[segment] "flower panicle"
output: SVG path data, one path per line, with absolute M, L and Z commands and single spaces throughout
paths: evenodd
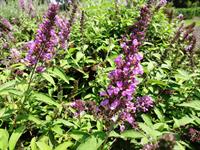
M 25 4 L 25 0 L 18 0 L 19 6 L 23 11 L 26 9 Z
M 36 15 L 36 13 L 35 8 L 33 4 L 33 1 L 31 0 L 29 0 L 28 7 L 28 13 L 33 19 Z
M 138 98 L 137 102 L 131 101 L 134 99 L 133 95 L 135 94 L 136 88 L 139 83 L 137 76 L 143 74 L 143 69 L 140 63 L 144 56 L 138 52 L 143 40 L 145 39 L 145 34 L 149 24 L 152 16 L 151 10 L 151 6 L 152 5 L 148 4 L 141 8 L 139 20 L 133 26 L 132 31 L 129 38 L 123 36 L 123 41 L 121 45 L 124 55 L 125 56 L 119 55 L 115 60 L 116 69 L 112 71 L 109 75 L 110 83 L 106 91 L 100 93 L 104 99 L 101 104 L 103 105 L 104 111 L 106 111 L 106 114 L 109 114 L 108 118 L 119 118 L 111 121 L 117 121 L 121 122 L 120 128 L 124 130 L 124 123 L 126 122 L 130 124 L 134 127 L 136 126 L 135 117 L 137 110 L 141 111 L 146 112 L 153 106 L 153 102 L 151 98 L 147 96 L 142 98 Z
M 156 7 L 156 10 L 160 10 L 159 9 L 167 4 L 167 0 L 160 0 Z
M 72 8 L 72 10 L 70 16 L 69 22 L 70 26 L 71 27 L 75 20 L 76 15 L 78 7 L 78 6 L 75 0 L 72 0 L 70 4 L 71 4 Z
M 0 25 L 1 25 L 3 30 L 6 31 L 11 31 L 13 27 L 12 25 L 7 19 L 0 16 Z
M 188 135 L 190 139 L 190 141 L 195 142 L 200 142 L 200 131 L 197 130 L 193 128 L 189 128 L 188 133 Z
M 27 65 L 32 66 L 37 65 L 37 63 L 47 63 L 51 60 L 55 53 L 55 49 L 54 48 L 57 44 L 57 36 L 54 28 L 55 24 L 55 20 L 57 13 L 58 9 L 58 5 L 54 4 L 51 4 L 48 9 L 47 13 L 44 17 L 44 21 L 39 26 L 39 30 L 38 28 L 37 33 L 34 41 L 31 41 L 28 46 L 29 48 L 28 54 L 24 60 L 27 64 Z M 39 65 L 38 67 L 40 67 Z M 41 70 L 40 68 L 39 70 Z
M 140 17 L 136 23 L 132 26 L 131 30 L 131 34 L 127 37 L 123 36 L 123 41 L 121 42 L 121 46 L 123 50 L 123 55 L 119 55 L 115 60 L 116 69 L 110 72 L 108 76 L 110 82 L 106 90 L 100 92 L 100 95 L 103 99 L 98 108 L 98 115 L 104 119 L 108 125 L 112 125 L 114 123 L 119 123 L 121 131 L 125 130 L 125 123 L 130 124 L 133 128 L 137 126 L 135 118 L 140 112 L 146 112 L 154 106 L 153 99 L 149 96 L 145 96 L 139 97 L 133 101 L 137 86 L 139 82 L 136 77 L 143 74 L 143 69 L 141 63 L 142 58 L 143 60 L 143 55 L 139 52 L 139 48 L 144 40 L 146 32 L 151 20 L 153 14 L 152 11 L 151 3 L 149 3 L 140 9 Z
M 68 20 L 58 16 L 57 14 L 56 19 L 56 25 L 59 29 L 58 35 L 59 37 L 59 42 L 62 48 L 64 49 L 68 46 L 66 46 L 69 38 L 70 30 L 70 25 Z

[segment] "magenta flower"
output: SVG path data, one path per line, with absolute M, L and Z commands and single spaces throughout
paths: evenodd
M 114 124 L 118 123 L 121 131 L 125 131 L 125 123 L 130 124 L 133 128 L 136 127 L 136 123 L 135 118 L 137 116 L 137 112 L 146 112 L 153 107 L 153 99 L 149 96 L 138 97 L 136 100 L 134 96 L 138 84 L 140 84 L 136 77 L 143 74 L 143 69 L 140 63 L 144 56 L 138 52 L 140 47 L 142 43 L 145 38 L 145 36 L 147 29 L 152 17 L 151 8 L 151 3 L 148 3 L 147 5 L 141 8 L 139 21 L 133 25 L 131 33 L 129 37 L 123 37 L 123 41 L 121 44 L 123 51 L 123 55 L 119 55 L 114 61 L 116 66 L 116 69 L 110 72 L 108 76 L 110 82 L 106 90 L 100 92 L 100 95 L 103 99 L 98 108 L 97 116 L 103 118 L 106 122 L 106 124 L 112 126 L 114 122 Z M 87 110 L 88 108 L 82 105 L 83 103 L 75 110 Z M 162 5 L 165 3 L 163 0 Z
M 142 97 L 143 98 L 138 98 L 136 102 L 132 101 L 134 100 L 133 94 L 134 95 L 137 86 L 139 82 L 137 81 L 136 77 L 143 74 L 143 69 L 140 63 L 143 57 L 138 51 L 141 45 L 143 40 L 144 40 L 146 31 L 152 16 L 150 9 L 150 4 L 141 8 L 141 12 L 139 21 L 133 25 L 132 33 L 131 33 L 129 38 L 123 37 L 124 41 L 121 44 L 122 50 L 123 48 L 124 55 L 119 55 L 115 60 L 116 69 L 112 71 L 109 75 L 110 83 L 106 91 L 101 92 L 100 94 L 104 99 L 101 104 L 104 112 L 108 115 L 107 118 L 116 118 L 121 124 L 120 126 L 121 130 L 124 130 L 124 122 L 131 124 L 134 128 L 136 125 L 135 118 L 136 114 L 136 110 L 144 112 L 148 111 L 153 105 L 152 99 L 148 96 Z
M 27 55 L 24 61 L 30 66 L 36 65 L 38 62 L 43 63 L 41 64 L 47 63 L 52 59 L 55 53 L 55 51 L 54 47 L 57 45 L 58 41 L 57 36 L 54 29 L 56 16 L 58 9 L 58 5 L 52 4 L 51 4 L 46 15 L 45 17 L 44 15 L 44 20 L 42 24 L 40 24 L 34 41 L 29 42 L 28 46 L 29 48 L 28 54 Z
M 71 107 L 75 109 L 76 111 L 75 115 L 78 116 L 84 111 L 85 111 L 86 106 L 85 108 L 85 102 L 81 100 L 77 100 L 75 101 L 71 104 Z
M 144 97 L 139 97 L 137 98 L 136 107 L 138 111 L 146 112 L 151 108 L 153 107 L 153 101 L 151 97 L 147 96 L 142 96 Z
M 2 17 L 1 22 L 8 30 L 12 30 L 12 25 L 11 24 L 7 19 L 3 18 Z
M 33 5 L 33 1 L 31 0 L 29 0 L 28 7 L 28 13 L 33 19 L 36 15 L 35 9 Z
M 161 8 L 162 7 L 167 4 L 167 0 L 160 0 L 160 1 L 157 6 L 156 8 L 157 10 Z
M 36 72 L 40 73 L 45 71 L 46 69 L 46 67 L 44 66 L 39 66 L 36 68 Z
M 64 49 L 68 46 L 66 46 L 69 36 L 70 30 L 70 25 L 67 19 L 62 18 L 58 16 L 56 16 L 56 25 L 58 26 L 59 30 L 58 37 L 59 35 L 59 42 L 62 48 Z
M 18 0 L 19 6 L 22 10 L 25 10 L 25 1 L 23 0 Z

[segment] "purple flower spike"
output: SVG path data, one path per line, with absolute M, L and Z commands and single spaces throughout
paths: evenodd
M 45 71 L 47 69 L 43 66 L 40 66 L 36 68 L 36 72 L 41 73 Z
M 146 112 L 151 108 L 153 107 L 153 101 L 151 97 L 149 96 L 145 96 L 141 97 L 138 97 L 137 100 L 136 104 L 138 112 L 139 111 Z
M 7 29 L 12 30 L 12 26 L 8 20 L 4 18 L 2 18 L 1 21 L 2 23 Z
M 107 99 L 106 99 L 100 103 L 101 106 L 105 106 L 109 104 L 109 100 Z
M 116 100 L 111 104 L 110 109 L 112 110 L 116 109 L 120 104 L 120 101 L 118 100 Z
M 85 102 L 81 100 L 77 100 L 75 101 L 71 104 L 72 108 L 74 108 L 76 111 L 76 115 L 79 116 L 85 109 Z
M 25 10 L 25 1 L 23 0 L 19 0 L 18 3 L 19 3 L 19 7 L 23 10 Z
M 28 46 L 29 50 L 27 55 L 25 59 L 24 60 L 27 65 L 31 66 L 35 65 L 40 62 L 43 63 L 47 63 L 51 60 L 55 53 L 55 49 L 54 48 L 57 44 L 57 36 L 54 29 L 55 23 L 56 17 L 55 19 L 58 9 L 58 5 L 52 4 L 49 7 L 47 14 L 44 16 L 44 20 L 42 24 L 40 24 L 34 41 L 29 42 Z M 39 72 L 43 70 L 44 69 L 39 69 L 38 68 Z
M 138 82 L 136 79 L 137 76 L 143 74 L 143 69 L 140 63 L 143 58 L 143 56 L 138 52 L 142 42 L 145 38 L 146 31 L 152 17 L 151 8 L 151 3 L 141 8 L 140 17 L 138 21 L 134 24 L 132 28 L 132 32 L 129 38 L 124 36 L 123 38 L 123 42 L 121 42 L 121 48 L 122 46 L 124 56 L 120 54 L 115 60 L 116 69 L 109 73 L 109 79 L 111 80 L 109 85 L 106 91 L 102 92 L 101 91 L 101 95 L 104 99 L 101 104 L 104 106 L 102 111 L 107 115 L 108 121 L 113 121 L 113 115 L 122 124 L 120 127 L 121 131 L 124 130 L 124 121 L 132 125 L 132 127 L 135 127 L 135 121 L 134 117 L 136 116 L 136 109 L 144 112 L 148 111 L 149 108 L 153 107 L 153 102 L 151 98 L 147 96 L 146 97 L 138 98 L 138 102 L 132 102 L 136 89 Z M 161 4 L 164 5 L 165 1 Z
M 58 33 L 60 41 L 59 41 L 61 45 L 61 46 L 64 50 L 67 46 L 66 46 L 69 36 L 70 30 L 70 26 L 69 21 L 58 16 L 56 16 L 56 24 L 59 28 L 59 33 Z

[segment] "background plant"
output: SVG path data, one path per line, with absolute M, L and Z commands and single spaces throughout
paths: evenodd
M 17 2 L 13 4 L 9 3 L 7 8 L 1 9 L 1 16 L 9 21 L 12 26 L 12 30 L 13 40 L 2 36 L 0 43 L 1 47 L 0 84 L 0 136 L 0 149 L 14 149 L 18 148 L 27 149 L 100 149 L 102 144 L 105 143 L 104 149 L 140 149 L 144 146 L 160 146 L 167 143 L 175 146 L 175 149 L 197 149 L 199 145 L 198 135 L 200 122 L 199 117 L 199 70 L 199 54 L 198 46 L 191 54 L 184 50 L 192 44 L 190 38 L 183 40 L 186 33 L 192 38 L 193 25 L 190 26 L 182 25 L 184 22 L 173 16 L 166 15 L 162 9 L 154 15 L 147 31 L 145 40 L 141 46 L 140 50 L 143 54 L 144 58 L 141 63 L 144 69 L 144 74 L 138 79 L 140 83 L 136 91 L 138 95 L 151 95 L 154 100 L 154 108 L 148 113 L 137 115 L 138 129 L 127 128 L 123 133 L 119 131 L 118 124 L 114 125 L 114 129 L 107 134 L 105 120 L 97 119 L 85 111 L 79 116 L 74 116 L 76 110 L 71 107 L 72 103 L 80 99 L 90 106 L 94 106 L 93 102 L 99 104 L 102 99 L 99 92 L 106 88 L 109 83 L 107 75 L 111 71 L 115 69 L 114 59 L 121 53 L 120 43 L 123 35 L 129 34 L 131 29 L 131 25 L 134 24 L 139 16 L 140 8 L 147 2 L 143 1 L 135 2 L 134 5 L 126 3 L 117 3 L 113 1 L 101 1 L 95 2 L 90 0 L 82 2 L 76 1 L 77 9 L 74 15 L 74 20 L 71 26 L 68 44 L 66 48 L 56 47 L 57 53 L 56 57 L 47 65 L 47 70 L 41 73 L 36 73 L 31 84 L 31 91 L 27 101 L 23 105 L 23 111 L 21 105 L 22 98 L 27 89 L 31 69 L 25 66 L 20 60 L 25 57 L 28 51 L 26 42 L 34 40 L 39 25 L 42 21 L 43 11 L 36 12 L 36 17 L 32 18 L 19 9 Z M 69 21 L 72 8 L 70 8 L 67 15 L 65 10 L 58 13 L 65 19 Z M 12 10 L 21 13 L 5 13 L 8 9 L 12 5 Z M 181 29 L 180 35 L 176 38 L 178 29 Z M 37 8 L 41 6 L 47 10 L 47 5 L 39 5 Z M 190 66 L 192 58 L 194 62 L 195 66 Z M 106 136 L 109 138 L 104 142 Z M 2 46 L 7 43 L 7 47 Z M 18 58 L 15 62 L 13 58 Z M 163 54 L 167 51 L 167 55 Z

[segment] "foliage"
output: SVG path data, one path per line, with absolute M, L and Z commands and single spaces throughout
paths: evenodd
M 190 19 L 196 16 L 197 17 L 199 17 L 200 15 L 200 7 L 196 7 L 192 8 L 177 8 L 176 11 L 177 14 L 183 14 L 184 16 L 184 18 L 189 19 Z
M 27 44 L 35 39 L 38 32 L 38 26 L 44 21 L 42 15 L 43 11 L 39 9 L 34 18 L 25 13 L 16 6 L 9 4 L 0 13 L 3 18 L 7 18 L 10 22 L 13 28 L 9 29 L 1 22 L 0 31 L 2 36 L 0 38 L 0 88 L 0 149 L 4 150 L 8 149 L 12 150 L 16 149 L 47 150 L 53 149 L 57 150 L 76 149 L 80 150 L 89 149 L 93 150 L 102 149 L 141 149 L 147 147 L 159 147 L 163 149 L 168 149 L 174 146 L 174 149 L 196 149 L 199 147 L 200 121 L 200 110 L 198 106 L 200 105 L 200 72 L 199 51 L 192 49 L 195 39 L 192 33 L 194 25 L 186 26 L 182 20 L 177 18 L 170 19 L 164 12 L 163 7 L 158 11 L 153 13 L 152 19 L 148 26 L 145 39 L 139 48 L 139 51 L 144 57 L 141 63 L 143 67 L 144 74 L 137 77 L 139 84 L 133 99 L 134 103 L 137 97 L 144 95 L 150 95 L 153 99 L 154 107 L 148 112 L 138 111 L 135 117 L 136 125 L 133 127 L 126 123 L 126 130 L 122 132 L 119 127 L 121 122 L 109 123 L 113 126 L 108 126 L 104 118 L 98 116 L 91 111 L 101 106 L 102 98 L 99 91 L 105 91 L 110 82 L 108 74 L 117 68 L 113 60 L 122 53 L 122 49 L 120 45 L 124 36 L 129 36 L 133 26 L 137 21 L 140 16 L 140 8 L 145 5 L 147 1 L 139 1 L 126 4 L 126 0 L 120 3 L 104 0 L 98 1 L 88 0 L 83 2 L 77 1 L 70 5 L 68 11 L 61 11 L 58 15 L 66 18 L 70 24 L 70 36 L 67 40 L 67 47 L 55 46 L 56 54 L 50 62 L 50 60 L 45 63 L 46 70 L 40 73 L 34 72 L 32 66 L 28 66 L 23 60 L 27 55 L 28 51 Z M 82 107 L 78 110 L 74 109 L 73 104 L 78 101 L 87 104 L 87 110 L 81 111 Z M 7 13 L 10 10 L 21 13 Z M 55 31 L 56 35 L 60 30 L 56 27 Z M 163 144 L 168 147 L 163 148 Z M 47 9 L 45 5 L 41 5 Z

